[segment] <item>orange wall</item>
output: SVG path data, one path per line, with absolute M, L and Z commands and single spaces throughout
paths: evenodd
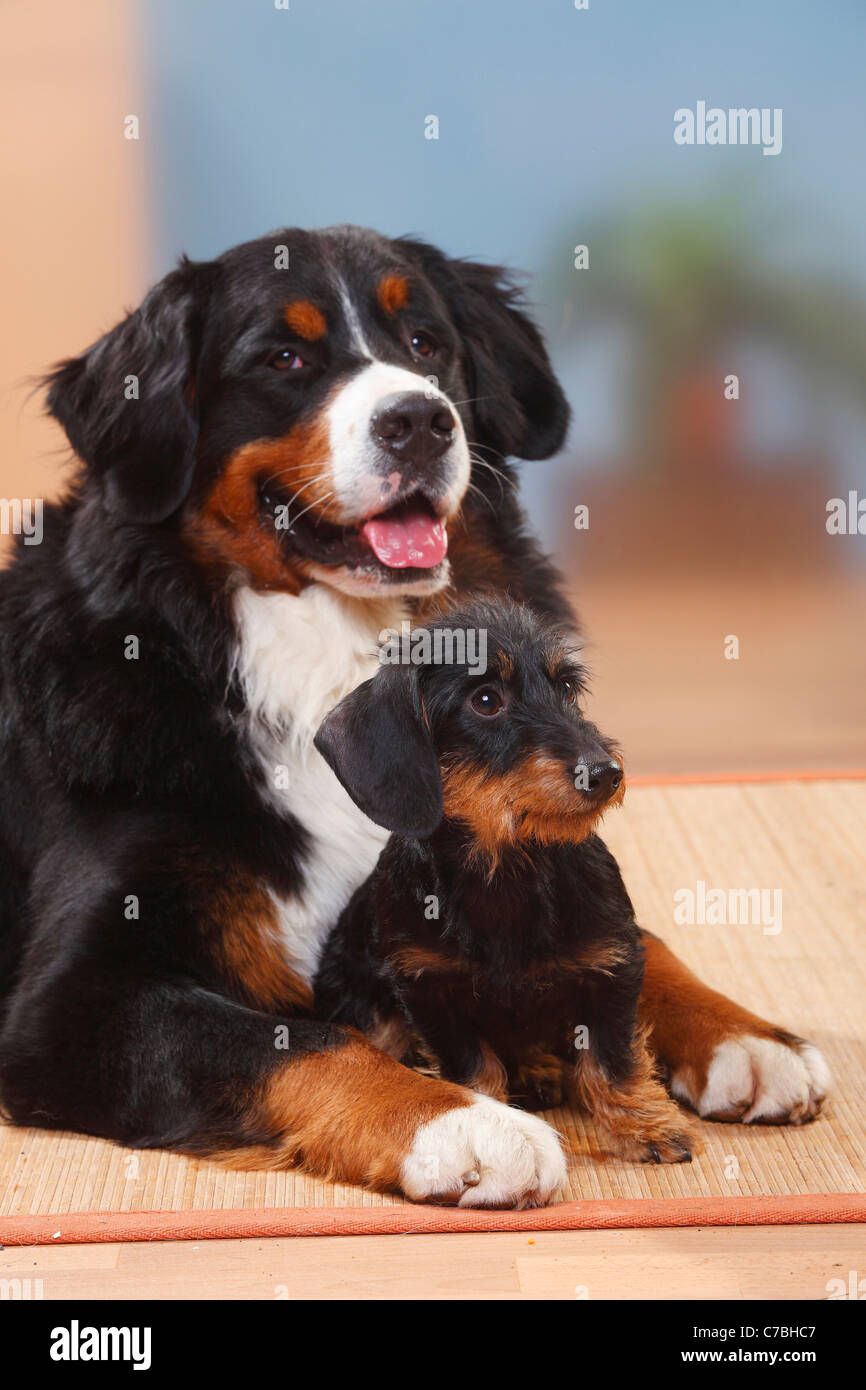
M 0 13 L 3 80 L 0 86 L 0 128 L 4 134 L 0 170 L 3 194 L 1 282 L 5 329 L 0 337 L 0 497 L 50 497 L 58 488 L 67 451 L 61 430 L 42 416 L 39 394 L 29 397 L 33 378 L 56 359 L 81 350 L 140 298 L 143 289 L 144 207 L 147 126 L 136 63 L 135 4 L 130 0 L 76 0 L 76 4 L 36 4 L 31 0 L 4 0 Z M 137 142 L 124 140 L 123 118 L 132 112 L 142 118 L 142 138 Z

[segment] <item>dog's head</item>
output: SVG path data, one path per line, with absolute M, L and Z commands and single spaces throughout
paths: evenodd
M 443 816 L 468 828 L 475 845 L 495 862 L 507 846 L 525 846 L 527 842 L 582 841 L 592 832 L 604 810 L 622 801 L 625 776 L 614 746 L 580 710 L 586 675 L 572 639 L 525 607 L 506 600 L 484 600 L 392 640 L 383 650 L 379 672 L 341 701 L 322 722 L 315 743 L 357 805 L 375 822 L 401 834 L 422 837 L 433 833 Z
M 469 485 L 473 453 L 539 458 L 553 454 L 563 440 L 569 413 L 537 330 L 518 306 L 514 291 L 498 268 L 451 259 L 424 243 L 345 227 L 316 232 L 287 230 L 236 248 L 210 263 L 184 262 L 151 291 L 138 310 L 78 358 L 65 362 L 49 377 L 49 406 L 87 467 L 87 486 L 100 491 L 109 514 L 124 523 L 178 527 L 199 559 L 221 576 L 240 575 L 258 587 L 295 591 L 314 578 L 351 593 L 431 593 L 447 582 L 447 531 Z

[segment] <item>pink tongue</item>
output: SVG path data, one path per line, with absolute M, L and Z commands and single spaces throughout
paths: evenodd
M 361 530 L 379 561 L 390 568 L 432 568 L 443 560 L 447 551 L 447 534 L 443 523 L 432 518 L 427 512 L 420 510 L 402 512 L 398 518 L 373 517 L 364 523 Z

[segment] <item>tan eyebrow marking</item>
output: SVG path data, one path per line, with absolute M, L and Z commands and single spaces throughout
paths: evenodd
M 321 311 L 308 301 L 298 300 L 286 305 L 284 312 L 284 318 L 291 329 L 301 337 L 308 341 L 314 341 L 324 336 L 327 331 L 326 321 Z
M 568 674 L 573 672 L 578 680 L 584 672 L 582 656 L 582 649 L 576 644 L 563 644 L 558 646 L 552 654 L 546 658 L 545 663 L 547 674 L 550 679 L 554 680 L 564 672 Z
M 408 302 L 409 294 L 409 288 L 406 276 L 394 273 L 382 276 L 377 287 L 377 299 L 385 314 L 392 315 L 405 307 Z

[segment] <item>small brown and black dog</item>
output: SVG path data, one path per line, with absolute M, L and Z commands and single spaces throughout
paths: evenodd
M 437 632 L 450 638 L 448 654 L 440 642 L 439 660 L 382 665 L 375 677 L 351 693 L 324 720 L 315 743 L 362 811 L 376 805 L 380 822 L 405 831 L 389 838 L 374 871 L 345 909 L 324 951 L 314 987 L 320 1016 L 356 1026 L 399 1058 L 414 1065 L 432 1065 L 441 1076 L 527 1109 L 554 1107 L 566 1100 L 591 1113 L 603 1144 L 629 1161 L 687 1162 L 695 1143 L 686 1118 L 655 1074 L 637 1012 L 645 959 L 633 910 L 617 864 L 596 832 L 602 812 L 622 802 L 623 769 L 612 744 L 580 713 L 585 671 L 570 637 L 522 604 L 483 600 L 415 632 L 428 634 L 427 651 L 434 652 Z M 389 775 L 395 749 L 405 770 L 408 749 L 414 774 L 410 780 Z M 382 821 L 383 784 L 388 782 L 393 814 Z M 486 639 L 486 669 L 480 675 L 477 654 Z M 474 646 L 474 664 L 459 658 Z

